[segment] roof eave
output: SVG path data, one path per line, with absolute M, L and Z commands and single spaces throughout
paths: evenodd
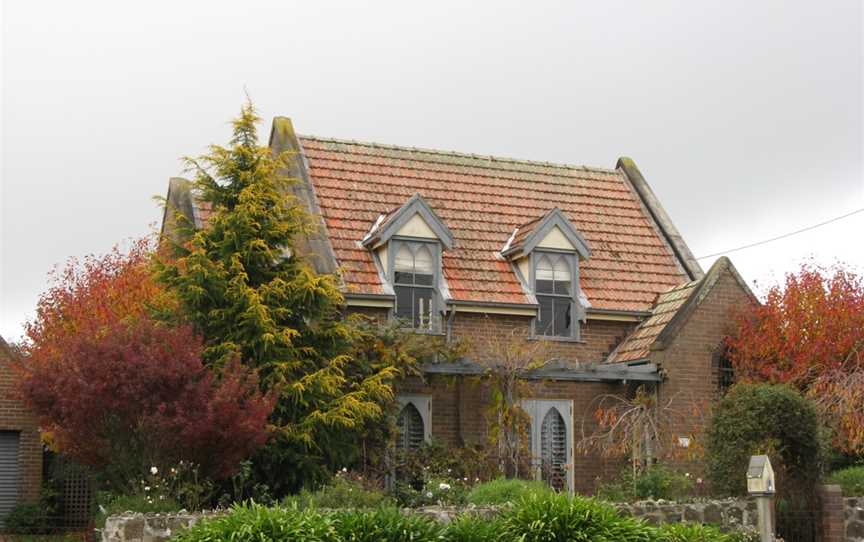
M 655 194 L 632 159 L 628 157 L 620 157 L 615 167 L 623 172 L 636 192 L 680 264 L 692 281 L 704 277 L 704 272 Z

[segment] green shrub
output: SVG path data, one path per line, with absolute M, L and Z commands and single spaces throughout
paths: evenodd
M 336 476 L 331 483 L 314 492 L 304 490 L 296 496 L 287 497 L 284 502 L 287 506 L 296 503 L 298 508 L 319 508 L 332 509 L 349 508 L 353 509 L 374 508 L 393 504 L 393 501 L 382 492 L 365 488 L 359 483 L 344 477 Z
M 657 542 L 739 542 L 737 535 L 722 533 L 717 527 L 698 523 L 670 523 L 661 525 L 657 529 Z
M 97 496 L 98 512 L 95 521 L 97 527 L 104 526 L 105 521 L 109 516 L 123 513 L 129 511 L 145 513 L 154 513 L 175 512 L 183 508 L 177 501 L 163 495 L 151 495 L 147 493 L 132 495 L 119 495 L 103 492 Z
M 445 542 L 486 542 L 490 541 L 501 542 L 510 542 L 515 539 L 506 533 L 504 520 L 499 517 L 484 517 L 474 514 L 467 513 L 461 515 L 448 524 L 445 530 L 443 538 Z
M 854 466 L 832 472 L 826 479 L 827 483 L 840 485 L 845 496 L 859 496 L 864 495 L 864 466 Z
M 554 491 L 544 482 L 515 479 L 498 478 L 494 480 L 480 484 L 471 489 L 467 496 L 467 503 L 482 505 L 496 505 L 515 502 L 532 494 L 550 494 Z
M 438 504 L 449 505 L 460 505 L 465 504 L 469 489 L 468 483 L 459 479 L 431 477 L 421 482 L 409 483 L 400 481 L 395 484 L 390 493 L 400 506 L 412 508 Z
M 654 465 L 636 476 L 633 484 L 636 497 L 641 499 L 654 498 L 652 499 L 682 500 L 692 492 L 694 485 L 692 479 L 685 475 L 659 465 Z
M 357 510 L 338 512 L 333 515 L 334 524 L 340 541 L 347 542 L 430 542 L 440 540 L 443 532 L 443 527 L 434 520 L 418 515 L 406 515 L 396 508 L 381 508 L 376 510 Z
M 319 513 L 314 510 L 301 510 L 291 507 L 268 507 L 252 503 L 235 505 L 227 515 L 210 518 L 199 522 L 187 530 L 183 531 L 172 540 L 176 542 L 217 542 L 230 540 L 234 542 L 256 542 L 289 540 L 297 542 L 341 542 L 335 531 L 333 518 Z
M 706 433 L 706 453 L 707 473 L 715 490 L 727 495 L 746 495 L 746 485 L 744 471 L 752 454 L 768 454 L 777 475 L 778 491 L 797 492 L 803 494 L 812 493 L 812 487 L 819 478 L 821 466 L 820 428 L 815 407 L 810 401 L 788 386 L 760 384 L 739 384 L 732 387 L 717 405 Z
M 519 502 L 515 508 L 504 513 L 505 530 L 508 535 L 522 542 L 547 542 L 577 540 L 594 541 L 641 542 L 653 542 L 656 537 L 656 530 L 641 521 L 630 517 L 622 517 L 611 505 L 594 499 L 577 496 L 571 497 L 563 494 L 543 495 L 531 495 Z
M 43 534 L 42 528 L 45 522 L 42 508 L 37 503 L 21 503 L 13 507 L 6 516 L 4 522 L 4 529 L 6 532 L 19 534 Z
M 617 480 L 602 485 L 598 488 L 597 497 L 603 500 L 614 502 L 623 502 L 647 499 L 662 499 L 676 501 L 686 500 L 693 493 L 694 483 L 690 477 L 660 465 L 655 465 L 634 476 L 631 468 L 624 469 Z

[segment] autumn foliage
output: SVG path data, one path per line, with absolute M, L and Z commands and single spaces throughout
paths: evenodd
M 57 449 L 87 464 L 97 466 L 116 487 L 153 465 L 169 465 L 182 459 L 200 465 L 202 473 L 218 478 L 230 475 L 236 466 L 267 440 L 266 421 L 273 407 L 273 400 L 260 394 L 257 375 L 237 362 L 227 364 L 218 375 L 202 365 L 203 343 L 190 327 L 161 324 L 150 317 L 150 311 L 171 306 L 170 298 L 150 279 L 148 243 L 141 240 L 127 253 L 116 250 L 103 258 L 90 257 L 81 264 L 72 262 L 54 278 L 54 285 L 40 298 L 35 321 L 27 325 L 27 341 L 20 367 L 22 396 Z
M 835 445 L 844 451 L 856 453 L 864 452 L 864 340 L 864 284 L 860 276 L 839 267 L 829 269 L 807 264 L 794 274 L 788 274 L 784 284 L 769 289 L 764 303 L 750 308 L 738 318 L 737 333 L 728 339 L 729 354 L 739 381 L 754 382 L 785 383 L 797 388 L 814 399 L 826 419 L 835 430 Z

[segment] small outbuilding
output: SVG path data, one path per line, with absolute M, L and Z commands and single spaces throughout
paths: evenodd
M 13 507 L 20 502 L 35 501 L 39 496 L 42 473 L 42 448 L 36 419 L 25 407 L 18 397 L 16 379 L 11 363 L 14 358 L 14 352 L 0 336 L 0 527 L 2 527 L 6 516 Z

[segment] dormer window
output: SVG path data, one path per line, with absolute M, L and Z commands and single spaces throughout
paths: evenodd
M 536 336 L 570 339 L 579 339 L 579 321 L 584 320 L 588 302 L 581 293 L 579 282 L 579 261 L 588 259 L 590 251 L 586 241 L 560 209 L 555 208 L 544 215 L 524 224 L 513 231 L 501 252 L 502 256 L 510 259 L 527 293 L 534 296 L 538 307 L 533 330 Z
M 385 293 L 392 293 L 394 300 L 392 315 L 406 326 L 424 332 L 439 332 L 443 314 L 446 309 L 447 289 L 442 270 L 442 252 L 453 247 L 453 235 L 420 194 L 415 194 L 401 207 L 379 216 L 361 243 L 371 250 L 385 285 Z
M 574 256 L 569 254 L 545 253 L 537 252 L 535 259 L 536 263 L 535 274 L 535 295 L 539 306 L 535 329 L 537 334 L 542 336 L 565 337 L 573 337 L 574 321 L 574 291 L 573 276 Z
M 435 310 L 435 282 L 437 257 L 433 256 L 433 251 L 437 252 L 435 244 L 425 242 L 393 241 L 397 248 L 394 260 L 393 285 L 396 297 L 395 304 L 395 317 L 416 329 L 431 330 L 433 325 Z

